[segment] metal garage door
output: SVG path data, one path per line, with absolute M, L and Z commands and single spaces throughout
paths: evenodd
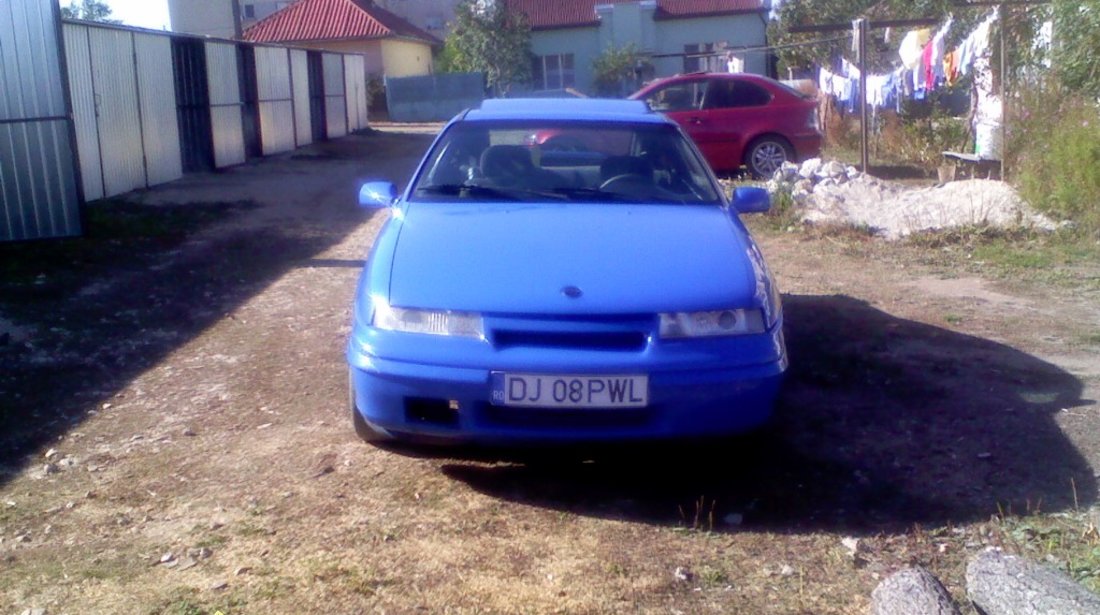
M 213 140 L 215 166 L 219 168 L 245 162 L 245 144 L 243 132 L 242 101 L 239 77 L 237 49 L 236 45 L 230 43 L 206 42 L 205 46 L 211 125 Z
M 261 127 L 263 154 L 265 155 L 292 150 L 295 146 L 295 125 L 293 95 L 292 93 L 289 49 L 258 46 L 255 50 L 255 59 L 260 123 Z
M 322 53 L 324 88 L 326 128 L 327 137 L 331 139 L 345 136 L 347 132 L 347 113 L 345 95 L 344 66 L 342 54 Z

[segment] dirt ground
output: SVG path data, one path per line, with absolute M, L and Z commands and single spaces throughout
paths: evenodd
M 703 613 L 864 613 L 877 581 L 911 562 L 930 567 L 962 603 L 965 559 L 990 544 L 1014 548 L 1003 521 L 1016 514 L 1077 522 L 1096 504 L 1100 441 L 1100 294 L 1094 286 L 1005 280 L 927 263 L 886 242 L 761 230 L 757 235 L 783 290 L 791 371 L 773 426 L 761 433 L 702 446 L 623 451 L 584 461 L 518 463 L 398 454 L 361 443 L 352 431 L 346 406 L 344 350 L 355 279 L 383 217 L 354 207 L 358 182 L 379 177 L 403 183 L 432 136 L 391 130 L 348 138 L 220 173 L 196 176 L 104 205 L 92 218 L 94 231 L 85 241 L 4 246 L 0 255 L 0 426 L 0 611 L 60 613 Z

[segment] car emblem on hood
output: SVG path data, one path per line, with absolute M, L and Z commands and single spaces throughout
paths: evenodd
M 570 298 L 580 298 L 583 294 L 582 290 L 575 286 L 566 286 L 561 289 L 562 294 Z

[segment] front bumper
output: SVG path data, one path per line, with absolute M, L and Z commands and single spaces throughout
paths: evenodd
M 656 440 L 727 435 L 748 431 L 762 425 L 770 417 L 787 362 L 780 322 L 771 332 L 759 336 L 750 346 L 761 349 L 769 348 L 765 360 L 732 366 L 729 353 L 688 351 L 652 353 L 620 360 L 605 356 L 602 362 L 584 353 L 571 353 L 574 361 L 567 365 L 544 352 L 515 356 L 503 355 L 491 368 L 441 365 L 441 361 L 395 360 L 376 357 L 353 335 L 347 351 L 356 410 L 373 429 L 396 440 L 431 443 L 475 444 L 496 446 Z M 647 374 L 649 378 L 649 404 L 643 409 L 544 409 L 495 406 L 491 402 L 491 375 L 493 371 L 589 374 Z

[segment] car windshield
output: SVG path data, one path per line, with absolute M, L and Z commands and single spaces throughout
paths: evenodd
M 460 201 L 593 202 L 719 204 L 721 200 L 712 182 L 710 171 L 677 127 L 662 124 L 593 122 L 469 121 L 454 123 L 436 143 L 411 193 L 414 201 Z

